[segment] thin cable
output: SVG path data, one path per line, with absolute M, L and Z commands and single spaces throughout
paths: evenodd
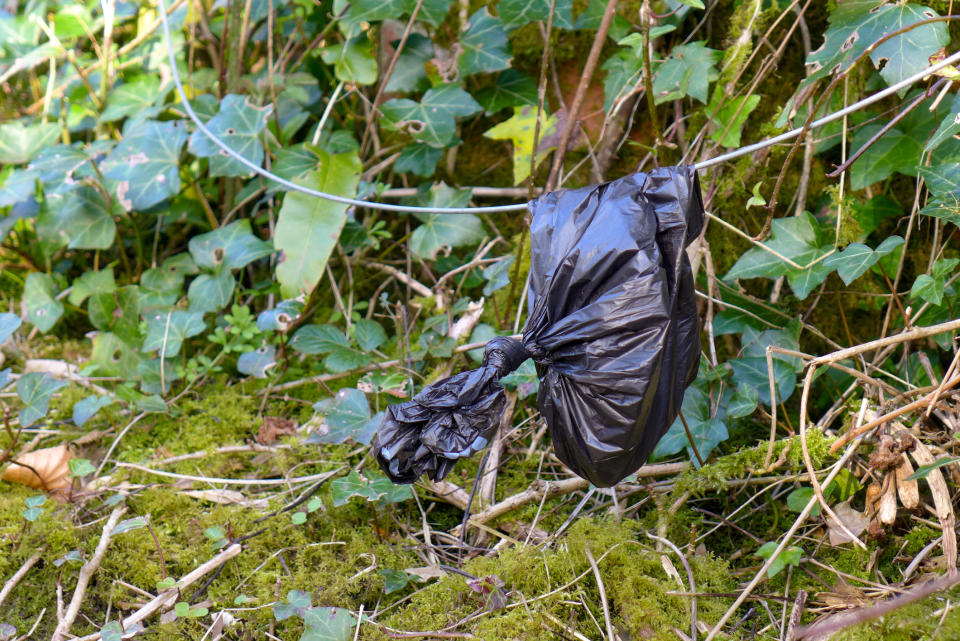
M 319 191 L 300 185 L 269 172 L 236 152 L 206 127 L 194 111 L 186 95 L 175 59 L 165 0 L 159 0 L 162 29 L 167 48 L 172 77 L 186 113 L 200 131 L 227 154 L 255 173 L 288 189 L 327 200 L 369 209 L 407 213 L 464 214 L 510 212 L 527 210 L 528 204 L 456 208 L 407 206 L 353 199 Z M 879 101 L 905 88 L 947 66 L 960 61 L 960 50 L 952 55 L 887 88 L 834 113 L 814 121 L 807 129 L 814 130 Z M 792 139 L 800 135 L 804 128 L 800 127 L 779 135 L 695 164 L 694 169 L 699 171 Z

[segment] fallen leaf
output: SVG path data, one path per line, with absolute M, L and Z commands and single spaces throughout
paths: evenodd
M 834 508 L 834 512 L 848 530 L 853 534 L 857 536 L 866 529 L 870 521 L 866 514 L 855 509 L 847 501 L 838 505 Z M 827 519 L 828 523 L 829 541 L 831 545 L 836 546 L 853 541 L 832 519 Z
M 422 580 L 425 580 L 433 578 L 441 578 L 446 576 L 446 571 L 439 567 L 435 566 L 424 566 L 426 567 L 412 568 L 408 568 L 403 571 L 409 574 L 415 576 Z
M 905 508 L 909 510 L 915 510 L 919 505 L 919 499 L 918 480 L 908 480 L 910 476 L 915 472 L 906 454 L 902 454 L 902 462 L 896 471 L 897 489 L 900 501 Z
M 263 445 L 269 445 L 273 443 L 282 436 L 292 435 L 296 433 L 298 424 L 294 421 L 280 417 L 270 416 L 265 416 L 256 438 L 257 442 Z
M 62 489 L 68 486 L 69 462 L 72 457 L 65 443 L 55 447 L 45 448 L 24 454 L 16 459 L 5 469 L 1 478 L 8 482 L 26 485 L 33 488 L 48 491 Z
M 210 490 L 193 490 L 180 492 L 181 495 L 220 504 L 233 504 L 245 507 L 262 507 L 267 504 L 267 500 L 255 500 L 249 499 L 240 492 L 235 490 L 214 489 Z

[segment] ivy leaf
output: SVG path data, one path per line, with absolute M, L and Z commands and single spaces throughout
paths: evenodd
M 80 401 L 75 404 L 72 411 L 72 421 L 79 427 L 81 427 L 100 410 L 110 405 L 114 402 L 112 398 L 105 396 L 91 395 Z
M 708 115 L 713 122 L 715 128 L 710 138 L 725 147 L 731 148 L 740 146 L 742 128 L 749 116 L 759 103 L 760 99 L 759 95 L 754 94 L 749 96 L 734 98 L 725 102 L 718 111 L 715 106 L 707 108 Z M 715 92 L 714 100 L 718 99 L 722 94 Z
M 20 122 L 15 121 L 0 124 L 0 163 L 8 165 L 15 165 L 24 164 L 34 159 L 44 148 L 49 147 L 56 142 L 60 134 L 60 127 L 55 123 L 48 123 L 40 122 L 30 125 L 25 125 Z
M 51 198 L 51 206 L 57 209 L 57 220 L 69 237 L 68 248 L 73 249 L 108 249 L 113 245 L 116 232 L 116 226 L 113 216 L 109 214 L 108 206 L 101 193 L 95 188 L 83 185 L 63 195 Z
M 321 411 L 325 414 L 325 422 L 329 430 L 326 434 L 312 435 L 309 440 L 310 443 L 341 443 L 349 438 L 360 444 L 369 444 L 378 425 L 370 429 L 371 410 L 366 396 L 362 391 L 352 388 L 342 388 L 328 405 L 321 407 Z
M 399 570 L 385 568 L 377 571 L 384 579 L 384 591 L 386 595 L 402 590 L 410 582 L 410 577 L 406 572 Z
M 188 246 L 190 254 L 197 266 L 218 273 L 222 270 L 228 271 L 242 268 L 254 261 L 270 255 L 273 249 L 269 243 L 260 240 L 252 232 L 249 219 L 243 219 L 190 239 Z
M 883 37 L 910 25 L 937 16 L 936 12 L 924 6 L 911 3 L 887 3 L 882 0 L 856 0 L 839 4 L 829 16 L 830 25 L 824 36 L 824 44 L 808 56 L 807 65 L 810 72 L 807 79 L 798 87 L 798 94 L 813 82 L 828 75 L 845 71 L 871 46 Z M 949 44 L 949 34 L 945 22 L 936 22 L 910 29 L 885 41 L 869 54 L 884 80 L 891 85 L 929 66 L 929 57 Z
M 438 251 L 444 247 L 457 247 L 477 242 L 486 236 L 481 220 L 473 214 L 414 214 L 422 222 L 414 231 L 410 239 L 410 249 L 415 255 L 425 258 L 433 259 Z M 463 207 L 468 206 L 472 191 L 468 189 L 454 189 L 441 182 L 433 185 L 425 192 L 422 188 L 417 204 L 440 207 Z
M 495 113 L 504 108 L 526 105 L 536 105 L 538 101 L 538 92 L 536 82 L 531 78 L 513 69 L 507 69 L 498 75 L 496 82 L 493 86 L 482 90 L 477 93 L 476 99 L 488 115 Z
M 484 268 L 483 272 L 483 278 L 487 281 L 483 289 L 483 294 L 486 298 L 510 283 L 510 269 L 514 261 L 514 255 L 506 256 Z
M 498 11 L 505 27 L 509 30 L 538 21 L 546 22 L 549 17 L 551 0 L 502 0 L 498 6 Z M 556 0 L 554 11 L 554 26 L 565 29 L 571 29 L 575 26 L 572 17 L 572 0 Z
M 925 144 L 924 151 L 930 151 L 935 149 L 948 140 L 960 132 L 960 92 L 954 96 L 954 97 L 948 113 L 942 120 L 934 133 Z
M 836 269 L 843 282 L 848 285 L 863 274 L 883 256 L 890 253 L 898 246 L 904 243 L 903 237 L 893 236 L 888 238 L 874 251 L 862 243 L 853 243 L 849 245 L 841 252 L 833 254 L 824 260 L 824 265 L 832 269 Z
M 621 49 L 608 58 L 601 67 L 605 71 L 604 84 L 604 111 L 610 113 L 615 104 L 629 94 L 642 77 L 642 60 L 634 53 L 628 49 Z
M 231 300 L 237 282 L 229 270 L 216 274 L 203 273 L 197 276 L 191 283 L 188 289 L 188 298 L 190 302 L 190 312 L 204 313 L 217 311 L 225 307 Z
M 112 536 L 117 536 L 124 533 L 144 528 L 147 526 L 147 521 L 145 517 L 137 516 L 119 522 L 114 528 L 111 533 Z
M 478 73 L 498 71 L 510 67 L 511 54 L 508 49 L 508 40 L 506 32 L 500 19 L 491 15 L 487 9 L 483 8 L 474 13 L 470 18 L 460 39 L 460 44 L 463 50 L 458 59 L 458 64 L 461 78 Z
M 757 392 L 759 401 L 769 407 L 771 403 L 768 363 L 765 357 L 747 357 L 726 361 L 733 371 L 733 381 L 738 387 L 743 386 L 753 387 Z M 791 364 L 778 358 L 772 359 L 773 375 L 778 402 L 786 401 L 792 394 L 796 386 L 796 372 Z
M 350 641 L 353 636 L 353 630 L 356 625 L 355 616 L 347 609 L 331 607 L 329 608 L 312 608 L 306 611 L 304 618 L 305 629 L 299 641 Z
M 258 166 L 262 164 L 264 157 L 264 150 L 259 137 L 272 111 L 272 106 L 257 107 L 250 102 L 248 97 L 229 93 L 222 99 L 218 113 L 205 124 L 207 128 L 238 154 Z M 210 176 L 248 176 L 252 172 L 237 160 L 229 156 L 202 132 L 198 130 L 190 136 L 189 149 L 196 157 L 209 158 Z
M 773 562 L 767 571 L 768 578 L 772 578 L 784 569 L 788 564 L 797 567 L 802 556 L 802 549 L 798 547 L 792 546 L 783 550 L 780 554 Z M 769 560 L 776 551 L 778 545 L 774 540 L 766 543 L 758 549 L 755 555 L 762 558 Z
M 123 287 L 113 292 L 97 292 L 92 295 L 88 304 L 88 313 L 91 322 L 98 330 L 112 332 L 129 344 L 138 344 L 140 339 L 140 297 L 139 288 L 133 285 Z
M 371 351 L 377 348 L 387 340 L 386 334 L 382 326 L 375 321 L 367 319 L 361 319 L 354 324 L 354 330 L 357 343 L 360 348 L 367 351 Z
M 237 364 L 237 368 L 241 373 L 261 379 L 266 378 L 268 370 L 276 365 L 276 349 L 271 345 L 264 345 L 256 349 L 244 353 L 239 356 Z
M 175 121 L 162 122 L 148 121 L 141 124 L 123 140 L 103 162 L 102 169 L 104 176 L 118 181 L 113 191 L 116 198 L 126 211 L 146 209 L 166 200 L 180 192 L 179 156 L 187 135 L 183 125 Z
M 0 315 L 0 344 L 4 343 L 19 327 L 21 324 L 21 319 L 13 313 L 3 312 Z
M 63 305 L 53 297 L 54 285 L 52 278 L 45 273 L 33 272 L 28 275 L 26 280 L 21 304 L 22 304 L 25 320 L 33 324 L 40 332 L 45 333 L 51 329 L 63 313 Z
M 70 292 L 68 296 L 68 300 L 71 305 L 79 306 L 89 297 L 95 293 L 106 294 L 112 294 L 117 289 L 112 269 L 106 269 L 98 271 L 91 271 L 85 272 L 79 277 L 73 281 Z
M 373 47 L 366 35 L 362 34 L 345 42 L 328 46 L 320 53 L 324 63 L 334 65 L 334 72 L 337 79 L 342 82 L 360 85 L 368 85 L 374 83 L 377 78 L 377 64 L 373 54 Z
M 384 89 L 385 93 L 421 91 L 428 87 L 426 65 L 435 54 L 433 42 L 425 36 L 415 33 L 411 33 L 396 63 L 393 71 Z M 351 9 L 357 5 L 353 2 Z
M 161 97 L 161 81 L 159 77 L 154 75 L 142 75 L 114 88 L 107 97 L 106 107 L 100 117 L 100 122 L 111 122 L 149 110 Z
M 513 158 L 514 184 L 521 184 L 530 174 L 537 117 L 537 109 L 529 106 L 514 108 L 514 116 L 484 132 L 484 137 L 500 140 L 510 140 L 513 147 Z M 553 115 L 545 115 L 541 120 L 541 127 L 536 162 L 538 166 L 556 145 L 547 145 L 544 141 L 556 134 L 557 118 Z
M 715 66 L 722 56 L 722 52 L 705 47 L 703 40 L 685 45 L 677 45 L 671 51 L 670 57 L 658 67 L 653 83 L 653 90 L 657 104 L 690 96 L 705 104 L 708 99 L 708 84 L 717 79 L 719 74 Z
M 710 419 L 710 408 L 708 399 L 702 391 L 696 387 L 690 387 L 685 392 L 681 408 L 684 415 L 690 425 L 699 424 Z M 665 435 L 658 443 L 651 457 L 658 459 L 673 455 L 681 451 L 690 444 L 681 420 L 678 416 Z
M 910 294 L 911 298 L 919 298 L 932 305 L 938 305 L 942 302 L 945 285 L 943 279 L 934 278 L 926 274 L 922 274 L 917 277 L 912 286 Z
M 851 189 L 858 190 L 891 176 L 894 172 L 912 172 L 920 160 L 923 140 L 916 140 L 897 126 L 888 131 L 859 157 L 851 166 Z M 872 123 L 859 128 L 853 136 L 852 148 L 858 148 L 864 145 L 868 140 L 882 129 L 883 125 L 878 123 Z
M 47 373 L 29 372 L 22 375 L 16 384 L 17 393 L 24 406 L 19 413 L 19 422 L 22 427 L 28 427 L 45 416 L 48 411 L 50 398 L 56 390 L 66 385 L 66 383 L 52 378 Z
M 48 196 L 66 193 L 76 188 L 78 182 L 83 178 L 88 178 L 95 175 L 92 165 L 92 159 L 99 153 L 106 153 L 113 146 L 111 141 L 99 141 L 83 148 L 79 145 L 58 145 L 44 149 L 29 165 L 29 169 L 37 174 L 44 186 L 44 193 Z
M 201 333 L 207 328 L 203 320 L 203 314 L 199 312 L 187 312 L 178 310 L 162 314 L 157 314 L 148 320 L 147 334 L 141 351 L 145 353 L 160 350 L 159 358 L 169 358 L 179 353 L 184 340 Z
M 456 85 L 448 84 L 427 91 L 419 103 L 406 98 L 393 99 L 380 106 L 384 124 L 389 128 L 406 131 L 416 140 L 437 147 L 446 147 L 456 141 L 456 118 L 469 116 L 481 110 L 480 105 L 466 92 Z
M 284 297 L 289 298 L 311 291 L 322 276 L 333 248 L 336 244 L 345 221 L 347 205 L 295 192 L 290 192 L 285 195 L 274 233 L 274 247 L 282 252 L 282 258 L 275 271 Z M 357 152 L 332 155 L 317 149 L 318 168 L 308 173 L 300 183 L 317 190 L 344 196 L 355 196 L 362 167 Z
M 739 418 L 748 416 L 754 412 L 757 406 L 759 398 L 757 388 L 748 385 L 741 384 L 737 388 L 727 407 L 727 415 L 733 418 Z
M 369 364 L 370 356 L 365 352 L 351 347 L 348 338 L 339 330 L 331 326 L 306 325 L 300 328 L 291 340 L 290 345 L 299 352 L 307 355 L 318 354 L 327 354 L 323 364 L 330 371 L 335 373 L 346 371 Z
M 427 177 L 432 176 L 436 169 L 436 165 L 443 156 L 443 150 L 424 143 L 414 142 L 403 149 L 394 164 L 395 171 L 402 173 L 411 172 L 418 176 Z

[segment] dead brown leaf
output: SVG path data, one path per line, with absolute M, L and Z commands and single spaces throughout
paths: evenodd
M 48 491 L 63 489 L 68 486 L 69 462 L 72 457 L 65 443 L 55 447 L 45 448 L 24 454 L 16 459 L 5 469 L 1 478 L 8 482 L 26 485 L 33 488 Z
M 256 438 L 257 442 L 263 445 L 270 445 L 283 436 L 292 435 L 296 433 L 297 429 L 297 423 L 292 420 L 280 417 L 272 416 L 265 416 Z

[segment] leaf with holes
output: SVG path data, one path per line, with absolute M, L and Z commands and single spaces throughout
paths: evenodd
M 273 249 L 269 243 L 262 241 L 252 233 L 249 219 L 243 219 L 207 233 L 194 236 L 188 244 L 190 254 L 198 267 L 218 273 L 222 270 L 240 269 L 252 262 L 270 255 Z
M 260 135 L 272 110 L 272 106 L 257 107 L 249 101 L 249 97 L 229 93 L 222 99 L 218 113 L 206 123 L 206 127 L 227 145 L 241 156 L 255 165 L 260 167 L 264 158 L 264 150 L 260 140 Z M 224 176 L 246 176 L 251 174 L 251 170 L 239 161 L 229 155 L 199 130 L 190 135 L 189 150 L 196 156 L 209 159 L 211 177 Z
M 437 147 L 445 147 L 456 142 L 456 118 L 466 117 L 474 114 L 482 109 L 472 96 L 456 85 L 449 84 L 427 90 L 419 103 L 406 98 L 393 99 L 382 105 L 383 123 L 387 128 L 406 131 L 416 140 Z
M 14 121 L 0 124 L 0 163 L 7 165 L 15 165 L 27 163 L 35 158 L 43 149 L 56 143 L 60 133 L 60 127 L 55 123 L 38 122 L 31 125 L 25 125 L 20 122 Z
M 181 150 L 187 137 L 187 132 L 181 123 L 174 121 L 163 122 L 147 121 L 139 125 L 125 137 L 102 163 L 102 171 L 105 177 L 118 181 L 112 189 L 117 200 L 126 211 L 146 209 L 164 201 L 180 191 L 179 159 Z
M 160 350 L 160 358 L 169 358 L 179 353 L 184 340 L 202 333 L 206 328 L 202 313 L 197 312 L 173 311 L 163 314 L 157 314 L 148 319 L 147 332 L 141 351 L 148 352 Z
M 830 25 L 824 35 L 824 44 L 808 56 L 807 65 L 810 72 L 807 78 L 798 88 L 797 95 L 816 80 L 846 70 L 870 47 L 882 38 L 918 22 L 937 17 L 937 13 L 928 7 L 911 3 L 887 3 L 883 0 L 855 0 L 838 4 L 829 17 Z M 879 44 L 869 55 L 885 81 L 891 85 L 927 67 L 931 56 L 947 45 L 950 39 L 945 22 L 935 22 L 909 29 Z
M 53 297 L 54 285 L 52 278 L 48 275 L 40 272 L 33 272 L 28 275 L 25 284 L 21 303 L 23 310 L 24 320 L 33 324 L 40 332 L 45 333 L 51 329 L 63 313 L 63 305 Z
M 56 390 L 66 385 L 66 383 L 52 378 L 47 373 L 29 372 L 22 375 L 16 384 L 17 393 L 24 406 L 19 413 L 19 419 L 21 427 L 28 427 L 45 416 L 48 411 L 50 398 Z
M 273 241 L 275 249 L 282 252 L 282 258 L 275 271 L 284 297 L 290 298 L 311 292 L 323 275 L 330 255 L 338 240 L 346 218 L 347 205 L 295 192 L 289 192 L 285 196 L 277 221 Z M 299 183 L 314 189 L 347 197 L 355 197 L 362 166 L 356 152 L 333 155 L 317 150 L 318 168 L 311 172 Z
M 486 7 L 474 13 L 470 18 L 460 39 L 460 44 L 463 50 L 458 59 L 458 64 L 461 78 L 478 73 L 498 71 L 509 68 L 511 57 L 507 35 L 500 19 L 491 15 Z
M 496 125 L 484 133 L 484 137 L 499 140 L 508 140 L 512 142 L 513 156 L 514 184 L 521 184 L 530 174 L 537 119 L 537 109 L 529 106 L 514 108 L 514 116 Z M 537 153 L 535 165 L 539 165 L 556 146 L 544 142 L 549 138 L 555 136 L 558 122 L 557 116 L 545 114 L 541 119 Z

